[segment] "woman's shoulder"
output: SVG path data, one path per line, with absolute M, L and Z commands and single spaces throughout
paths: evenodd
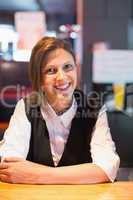
M 21 117 L 21 118 L 25 118 L 26 114 L 25 112 L 25 108 L 24 99 L 22 98 L 19 100 L 18 100 L 15 106 L 15 107 L 12 117 L 14 118 L 15 117 L 17 119 Z

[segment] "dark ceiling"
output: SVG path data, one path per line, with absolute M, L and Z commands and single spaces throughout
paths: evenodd
M 51 14 L 62 13 L 66 14 L 70 13 L 75 12 L 75 4 L 76 0 L 0 0 L 0 10 L 3 11 L 27 11 L 29 10 L 34 11 L 39 10 L 43 10 L 47 13 Z

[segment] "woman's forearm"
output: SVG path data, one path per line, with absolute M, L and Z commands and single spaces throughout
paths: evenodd
M 89 164 L 83 164 L 70 166 L 58 167 L 57 168 L 47 167 L 42 171 L 40 171 L 40 173 L 38 177 L 38 181 L 43 184 L 86 184 L 97 183 L 110 182 L 110 180 L 102 169 L 96 165 L 91 163 L 87 163 Z

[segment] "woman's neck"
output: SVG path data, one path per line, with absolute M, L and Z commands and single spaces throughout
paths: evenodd
M 58 101 L 54 101 L 54 103 L 53 103 L 49 100 L 47 99 L 48 104 L 49 104 L 56 113 L 58 115 L 60 115 L 67 111 L 71 106 L 73 101 L 73 98 L 70 98 L 72 99 L 68 99 L 66 102 L 66 100 Z

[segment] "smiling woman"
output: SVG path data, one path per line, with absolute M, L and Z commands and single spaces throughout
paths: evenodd
M 32 51 L 29 67 L 30 76 L 33 88 L 33 92 L 28 96 L 22 99 L 18 102 L 13 115 L 4 136 L 4 142 L 0 147 L 0 156 L 2 156 L 2 163 L 0 163 L 0 180 L 4 182 L 19 183 L 42 184 L 83 184 L 107 182 L 113 182 L 115 179 L 119 165 L 119 157 L 116 152 L 114 143 L 112 140 L 106 114 L 105 106 L 100 105 L 95 98 L 87 95 L 84 95 L 82 91 L 76 89 L 77 81 L 77 70 L 75 58 L 71 46 L 67 41 L 52 37 L 44 37 L 36 44 Z

